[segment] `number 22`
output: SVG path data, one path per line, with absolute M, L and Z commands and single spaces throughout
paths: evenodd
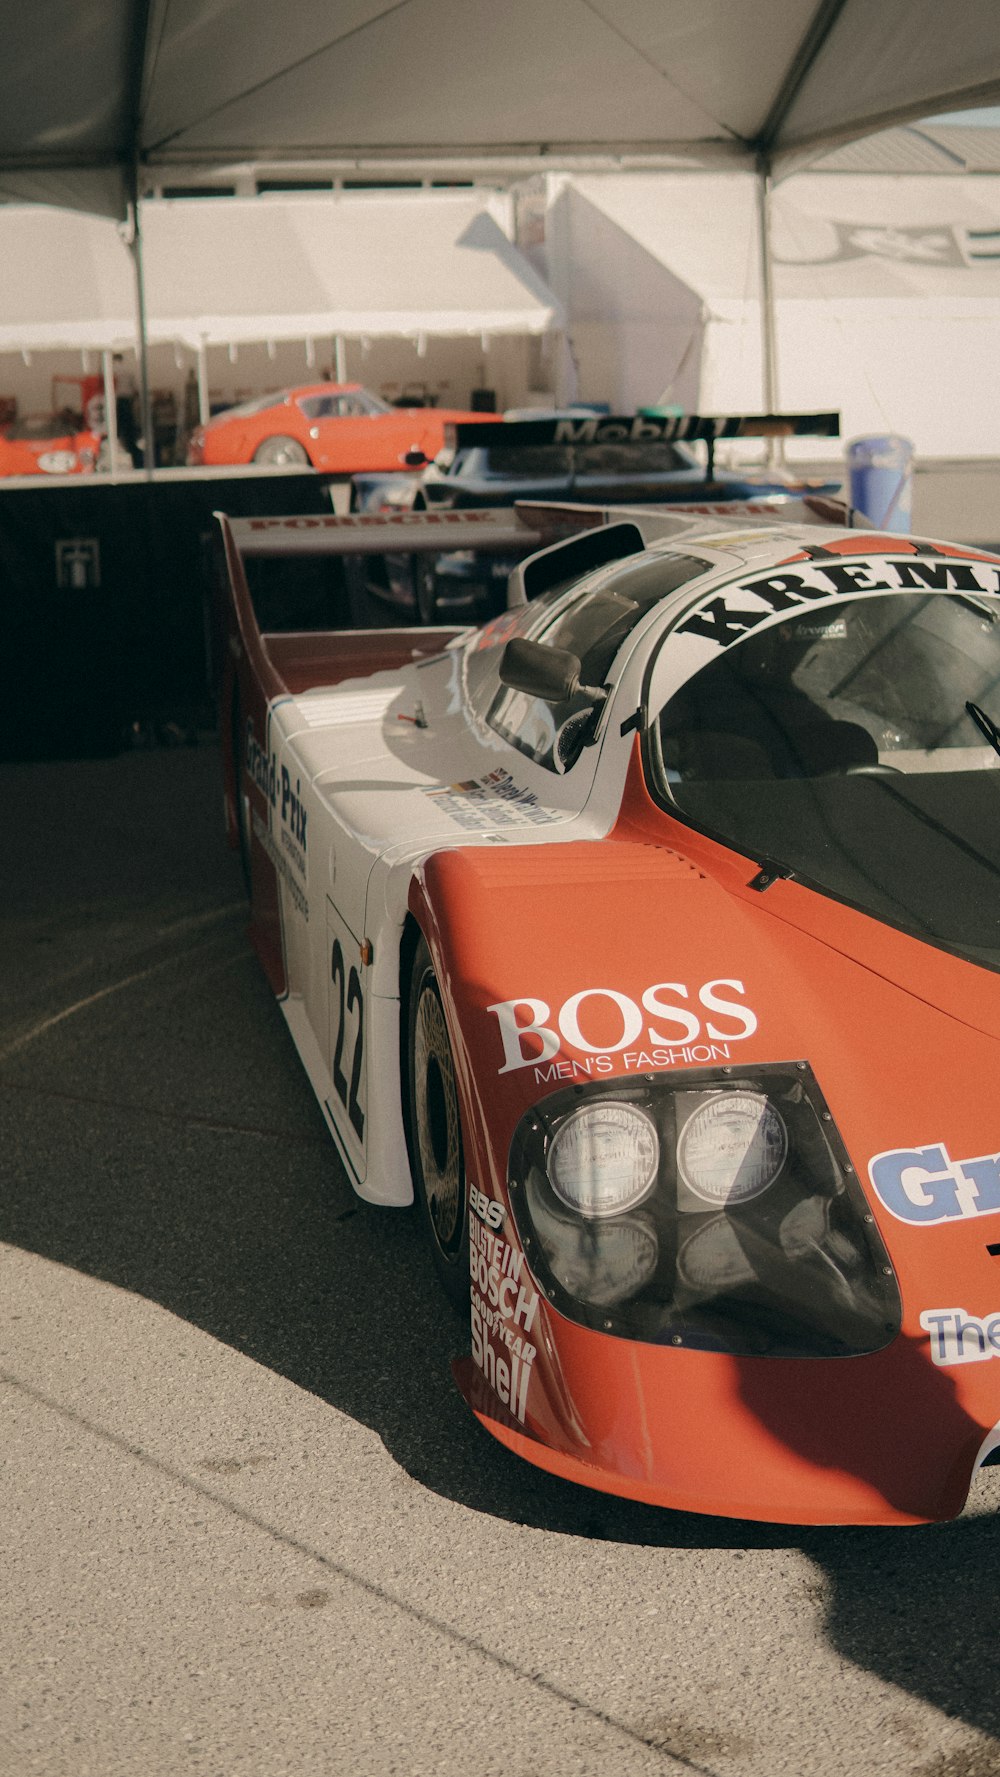
M 347 1110 L 349 1119 L 359 1140 L 363 1142 L 365 1118 L 358 1097 L 363 1057 L 364 1029 L 364 1003 L 360 978 L 354 965 L 346 975 L 343 951 L 339 940 L 334 940 L 331 958 L 331 976 L 338 989 L 337 1030 L 333 1061 L 333 1082 L 338 1095 Z M 349 1088 L 343 1065 L 347 1016 L 357 1007 L 357 1023 Z

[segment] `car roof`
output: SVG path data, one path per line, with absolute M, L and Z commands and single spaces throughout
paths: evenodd
M 317 382 L 270 392 L 226 408 L 212 417 L 211 424 L 226 423 L 231 419 L 266 411 L 270 408 L 280 406 L 291 401 L 297 401 L 304 397 L 323 395 L 352 394 L 362 392 L 363 385 L 356 383 Z

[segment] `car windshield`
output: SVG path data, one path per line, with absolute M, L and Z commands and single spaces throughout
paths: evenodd
M 368 417 L 387 413 L 391 411 L 388 404 L 365 390 L 358 389 L 351 391 L 333 391 L 314 394 L 300 398 L 299 405 L 304 415 L 310 420 L 331 419 L 350 417 Z
M 971 701 L 1000 723 L 1000 599 L 987 595 L 903 593 L 845 599 L 757 629 L 689 678 L 652 717 L 647 758 L 653 789 L 668 806 L 749 857 L 774 866 L 913 934 L 987 966 L 1000 969 L 1000 757 L 967 707 Z
M 226 421 L 235 417 L 249 416 L 281 405 L 287 399 L 284 390 L 257 397 L 237 405 L 221 408 L 211 417 Z
M 82 415 L 67 411 L 54 415 L 25 416 L 3 427 L 3 435 L 10 440 L 44 441 L 58 439 L 83 429 Z
M 573 754 L 568 735 L 578 718 L 594 709 L 594 688 L 604 685 L 625 642 L 638 623 L 669 594 L 706 572 L 705 560 L 662 551 L 652 558 L 645 554 L 625 563 L 599 569 L 581 580 L 557 584 L 526 605 L 499 618 L 479 632 L 466 657 L 466 690 L 471 705 L 480 717 L 510 745 L 550 771 L 563 771 Z M 540 698 L 505 686 L 499 678 L 500 661 L 507 641 L 518 637 L 574 654 L 580 662 L 580 688 L 560 704 L 549 704 Z M 566 748 L 559 744 L 566 730 Z
M 625 442 L 579 446 L 558 445 L 500 446 L 474 453 L 480 458 L 479 472 L 502 478 L 521 480 L 579 476 L 632 478 L 639 476 L 664 474 L 691 467 L 689 460 L 664 443 Z
M 574 473 L 579 476 L 617 476 L 628 477 L 665 474 L 689 467 L 689 462 L 671 446 L 660 441 L 642 442 L 606 443 L 575 447 L 572 452 Z
M 477 471 L 501 478 L 523 480 L 542 478 L 568 477 L 571 472 L 571 453 L 568 447 L 553 445 L 532 445 L 525 447 L 503 446 L 475 452 L 474 457 L 478 458 Z

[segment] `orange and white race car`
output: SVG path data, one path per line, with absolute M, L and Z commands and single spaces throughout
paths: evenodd
M 582 1484 L 668 1507 L 800 1523 L 912 1524 L 960 1513 L 977 1467 L 1000 1451 L 1000 1117 L 992 1094 L 1000 1055 L 1000 556 L 817 518 L 794 503 L 760 501 L 731 514 L 550 509 L 222 521 L 229 577 L 223 703 L 226 810 L 250 885 L 253 939 L 357 1193 L 378 1204 L 419 1203 L 441 1280 L 467 1320 L 470 1354 L 455 1365 L 459 1386 L 486 1429 L 530 1462 Z M 314 584 L 349 549 L 390 547 L 536 549 L 513 572 L 508 611 L 481 629 L 271 629 L 254 614 L 268 571 L 307 567 Z
M 93 472 L 101 460 L 104 433 L 89 426 L 80 415 L 63 414 L 28 416 L 0 426 L 0 476 L 81 474 Z

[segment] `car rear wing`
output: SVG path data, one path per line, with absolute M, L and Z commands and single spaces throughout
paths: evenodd
M 602 508 L 539 505 L 536 511 L 527 506 L 377 513 L 300 515 L 283 517 L 230 518 L 215 514 L 240 554 L 247 557 L 309 555 L 347 556 L 393 553 L 433 553 L 471 549 L 512 554 L 538 547 L 560 536 L 604 522 Z
M 632 415 L 568 414 L 528 420 L 446 424 L 444 431 L 444 455 L 468 448 L 526 448 L 544 445 L 587 446 L 606 444 L 705 443 L 708 451 L 707 478 L 713 477 L 715 444 L 721 439 L 782 438 L 797 436 L 840 437 L 840 412 L 730 416 L 706 416 L 689 413 L 662 415 L 640 412 Z
M 569 502 L 520 501 L 508 508 L 467 508 L 340 515 L 320 514 L 234 518 L 215 513 L 225 535 L 241 557 L 337 555 L 341 556 L 404 553 L 444 554 L 453 550 L 475 550 L 499 554 L 522 555 L 564 538 L 625 520 L 637 523 L 648 541 L 692 530 L 707 520 L 738 520 L 742 525 L 779 520 L 851 526 L 855 514 L 844 502 L 823 496 L 767 494 L 753 500 L 672 502 L 666 506 L 601 506 Z
M 648 542 L 704 527 L 703 520 L 737 521 L 744 530 L 748 520 L 872 529 L 871 521 L 857 509 L 838 497 L 814 493 L 801 494 L 765 493 L 755 499 L 673 501 L 663 504 L 590 505 L 566 502 L 517 501 L 514 511 L 538 531 L 559 528 L 580 530 L 627 520 L 639 524 Z

